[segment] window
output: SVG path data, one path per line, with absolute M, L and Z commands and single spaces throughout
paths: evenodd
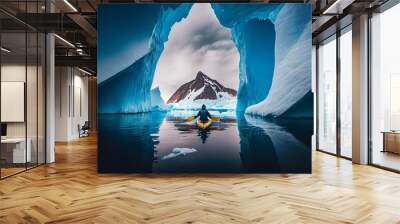
M 400 65 L 399 61 L 400 43 L 400 31 L 397 24 L 400 20 L 400 4 L 399 4 L 381 13 L 374 15 L 371 20 L 371 58 L 372 62 L 371 81 L 370 116 L 371 124 L 370 129 L 372 145 L 370 154 L 372 163 L 381 166 L 396 170 L 400 170 L 400 93 Z
M 318 52 L 318 122 L 318 149 L 332 153 L 336 153 L 336 90 L 336 78 L 337 74 L 336 69 L 336 36 L 333 36 L 323 43 L 319 45 Z
M 351 25 L 342 31 L 340 38 L 340 154 L 345 157 L 352 158 L 352 34 Z

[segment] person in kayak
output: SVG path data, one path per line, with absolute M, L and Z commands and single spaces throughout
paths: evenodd
M 206 107 L 203 103 L 202 108 L 195 117 L 195 118 L 199 117 L 201 118 L 199 118 L 201 122 L 205 123 L 208 122 L 209 119 L 212 119 L 211 115 L 206 108 Z

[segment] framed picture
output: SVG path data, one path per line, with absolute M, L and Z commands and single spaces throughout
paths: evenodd
M 311 5 L 290 3 L 280 4 L 248 3 L 183 3 L 179 4 L 150 3 L 146 4 L 100 4 L 98 12 L 98 172 L 159 173 L 311 173 L 311 139 L 313 132 L 313 95 L 311 87 Z

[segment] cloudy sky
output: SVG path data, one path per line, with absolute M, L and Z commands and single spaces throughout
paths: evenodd
M 166 101 L 181 85 L 194 79 L 198 71 L 200 70 L 210 77 L 217 80 L 223 85 L 230 88 L 237 89 L 239 82 L 238 78 L 239 54 L 231 38 L 230 30 L 224 27 L 220 24 L 213 11 L 210 4 L 198 4 L 194 4 L 186 19 L 174 24 L 169 35 L 169 39 L 164 45 L 165 48 L 158 62 L 156 69 L 152 88 L 160 87 L 162 98 Z

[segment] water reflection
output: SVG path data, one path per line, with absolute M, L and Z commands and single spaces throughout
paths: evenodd
M 201 139 L 203 144 L 205 144 L 209 134 L 211 133 L 211 129 L 198 129 L 198 137 L 199 135 Z
M 248 172 L 261 172 L 284 173 L 307 173 L 311 172 L 311 151 L 312 119 L 273 120 L 267 120 L 242 114 L 238 121 L 238 125 L 241 141 L 241 156 L 245 170 Z M 300 141 L 291 130 L 297 130 L 297 136 L 305 142 Z
M 121 114 L 99 115 L 98 138 L 98 172 L 151 172 L 154 158 L 154 148 L 158 143 L 158 135 L 160 126 L 165 117 L 165 113 L 142 113 L 138 114 Z
M 150 113 L 123 115 L 99 115 L 99 172 L 158 172 L 177 173 L 186 172 L 193 173 L 197 172 L 204 173 L 220 172 L 227 173 L 249 172 L 254 173 L 307 173 L 311 171 L 311 145 L 312 119 L 300 120 L 278 120 L 272 121 L 249 116 L 230 114 L 219 114 L 222 118 L 222 122 L 213 124 L 210 129 L 202 130 L 198 129 L 194 123 L 185 123 L 183 119 L 188 118 L 188 114 L 169 112 L 170 113 L 154 112 Z

